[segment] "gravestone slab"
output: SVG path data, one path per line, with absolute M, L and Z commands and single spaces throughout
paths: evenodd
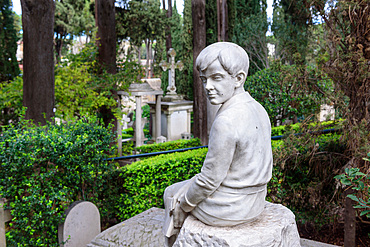
M 133 247 L 138 246 L 150 246 L 157 247 L 164 246 L 164 238 L 162 233 L 162 229 L 164 216 L 164 210 L 157 208 L 152 208 L 148 210 L 139 214 L 134 217 L 120 223 L 104 231 L 94 238 L 88 246 L 89 247 L 116 247 L 129 246 Z
M 196 246 L 249 247 L 300 247 L 300 239 L 295 220 L 294 214 L 287 208 L 279 204 L 267 203 L 264 210 L 258 218 L 252 222 L 230 227 L 218 227 L 206 225 L 192 216 L 190 216 L 186 219 L 182 228 L 173 246 L 175 247 L 186 246 Z
M 66 213 L 66 218 L 64 224 L 61 224 L 58 229 L 58 237 L 60 246 L 69 247 L 78 247 L 85 246 L 90 243 L 93 238 L 100 233 L 100 215 L 97 207 L 93 203 L 85 201 L 78 201 L 71 205 Z

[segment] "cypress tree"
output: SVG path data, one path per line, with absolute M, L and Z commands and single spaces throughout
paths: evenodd
M 14 16 L 15 14 L 12 10 L 12 5 L 10 0 L 0 0 L 0 69 L 0 82 L 9 81 L 20 74 L 19 66 L 17 60 L 16 56 L 17 50 L 17 33 L 14 24 Z

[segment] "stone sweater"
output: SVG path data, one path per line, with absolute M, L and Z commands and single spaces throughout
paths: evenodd
M 184 196 L 180 200 L 180 205 L 183 210 L 191 213 L 206 224 L 215 225 L 234 225 L 249 221 L 259 215 L 262 211 L 264 206 L 266 193 L 266 185 L 271 178 L 273 162 L 271 144 L 271 127 L 268 115 L 264 108 L 246 92 L 234 96 L 222 105 L 217 114 L 211 129 L 209 141 L 209 149 L 200 173 L 196 175 Z

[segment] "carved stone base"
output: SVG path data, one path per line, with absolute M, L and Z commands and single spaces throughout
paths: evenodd
M 295 220 L 294 214 L 287 208 L 279 204 L 266 203 L 265 209 L 259 217 L 255 221 L 232 227 L 214 227 L 206 225 L 190 215 L 186 220 L 173 246 L 175 247 L 192 246 L 210 246 L 215 247 L 219 246 L 226 247 L 226 246 L 235 247 L 300 247 L 300 239 Z

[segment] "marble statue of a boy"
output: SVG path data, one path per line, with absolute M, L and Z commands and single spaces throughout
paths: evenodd
M 268 115 L 263 107 L 251 97 L 249 93 L 245 91 L 243 86 L 247 76 L 249 65 L 249 59 L 247 53 L 238 45 L 226 42 L 219 42 L 206 47 L 199 55 L 196 61 L 196 66 L 199 71 L 208 99 L 213 105 L 221 104 L 210 132 L 208 151 L 201 172 L 189 180 L 174 184 L 167 188 L 164 195 L 166 219 L 163 230 L 166 237 L 167 245 L 171 246 L 183 223 L 189 213 L 204 223 L 213 226 L 233 226 L 254 220 L 264 209 L 266 193 L 266 186 L 272 175 L 271 127 Z

